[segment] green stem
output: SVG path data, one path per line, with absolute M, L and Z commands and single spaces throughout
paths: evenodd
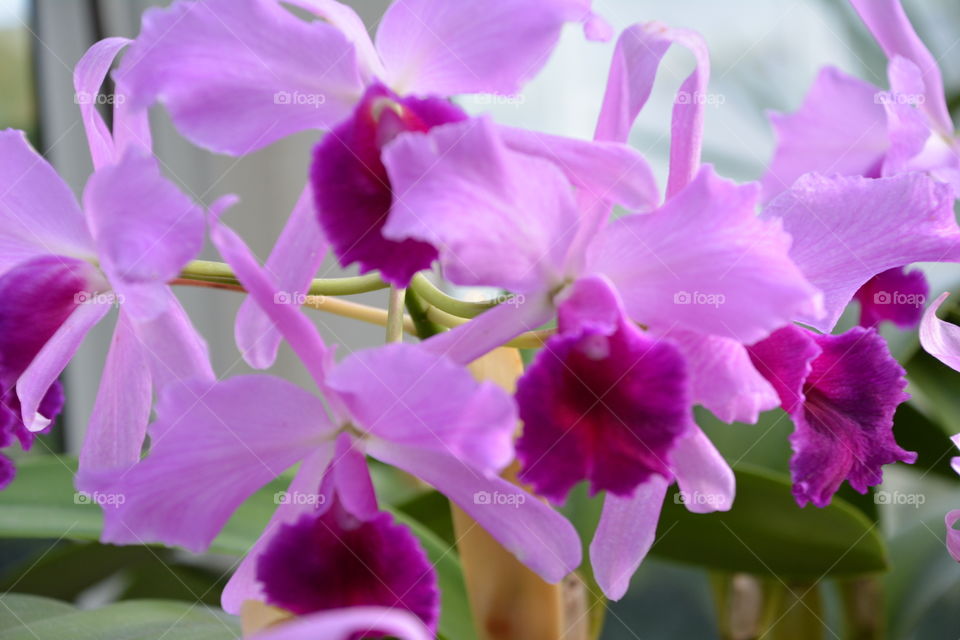
M 427 310 L 422 301 L 419 297 L 411 288 L 406 291 L 405 301 L 406 307 L 416 329 L 417 337 L 424 340 L 445 330 L 445 328 L 435 323 L 427 317 Z
M 386 343 L 395 343 L 403 341 L 404 325 L 404 309 L 405 289 L 392 286 L 390 288 L 386 332 Z
M 457 299 L 447 295 L 430 282 L 423 274 L 415 274 L 410 286 L 423 301 L 430 305 L 453 315 L 463 318 L 473 318 L 497 305 L 497 301 L 479 302 L 470 302 Z
M 328 279 L 314 279 L 307 295 L 318 295 L 337 296 L 359 294 L 384 289 L 389 286 L 380 278 L 379 274 L 374 273 L 362 276 Z M 181 279 L 219 284 L 238 285 L 240 284 L 229 265 L 222 263 L 210 261 L 197 260 L 189 263 L 180 274 Z

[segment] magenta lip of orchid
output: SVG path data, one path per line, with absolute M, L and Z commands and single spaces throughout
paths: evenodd
M 91 103 L 79 106 L 94 166 L 80 202 L 20 131 L 0 131 L 0 446 L 29 448 L 65 406 L 59 377 L 89 331 L 117 306 L 120 310 L 75 480 L 81 491 L 109 487 L 125 500 L 104 510 L 102 541 L 119 544 L 163 543 L 202 553 L 250 495 L 295 467 L 289 492 L 318 499 L 281 503 L 223 591 L 222 608 L 237 615 L 250 600 L 277 607 L 297 618 L 255 637 L 288 640 L 319 634 L 352 640 L 386 634 L 413 640 L 436 637 L 440 616 L 438 577 L 417 537 L 380 505 L 366 461 L 374 459 L 414 476 L 460 507 L 519 561 L 549 583 L 558 583 L 582 564 L 581 536 L 557 509 L 579 483 L 604 502 L 589 548 L 591 571 L 605 597 L 618 601 L 653 545 L 669 487 L 709 499 L 683 502 L 693 514 L 730 510 L 736 495 L 735 472 L 693 418 L 698 404 L 724 422 L 756 423 L 762 413 L 780 407 L 792 421 L 790 473 L 797 506 L 827 507 L 844 482 L 862 494 L 883 481 L 883 466 L 918 459 L 893 438 L 894 412 L 908 397 L 906 376 L 877 327 L 914 328 L 925 351 L 960 371 L 960 328 L 936 317 L 947 293 L 923 310 L 931 288 L 915 263 L 958 261 L 960 235 L 953 208 L 960 189 L 960 155 L 939 69 L 896 0 L 850 0 L 889 60 L 887 91 L 831 68 L 822 71 L 798 112 L 772 118 L 779 145 L 761 182 L 736 184 L 703 163 L 704 101 L 710 79 L 710 58 L 700 34 L 654 22 L 634 24 L 617 37 L 593 141 L 582 141 L 499 125 L 489 115 L 469 116 L 450 97 L 474 93 L 516 94 L 540 71 L 569 23 L 582 25 L 588 40 L 611 40 L 612 29 L 585 0 L 394 0 L 372 40 L 356 13 L 334 0 L 181 0 L 145 13 L 138 39 L 110 38 L 94 45 L 76 66 L 75 90 L 95 95 L 121 51 L 128 49 L 115 74 L 120 100 L 111 131 Z M 519 298 L 415 344 L 392 342 L 339 357 L 302 310 L 276 301 L 280 291 L 307 291 L 329 249 L 343 266 L 378 272 L 395 294 L 435 264 L 451 285 L 499 288 Z M 152 154 L 147 108 L 162 102 L 182 135 L 208 150 L 242 156 L 300 131 L 324 131 L 304 169 L 305 187 L 266 263 L 221 218 L 236 198 L 221 198 L 206 212 L 163 176 Z M 169 286 L 200 253 L 206 232 L 247 296 L 234 325 L 237 347 L 253 368 L 270 368 L 284 340 L 309 371 L 312 390 L 266 374 L 217 378 L 205 345 Z M 626 142 L 649 97 L 664 55 L 676 43 L 692 54 L 696 65 L 677 90 L 670 123 L 669 177 L 662 197 L 647 161 Z M 517 337 L 555 321 L 556 326 L 509 393 L 472 375 L 465 366 Z M 960 510 L 946 514 L 947 550 L 960 563 Z M 859 326 L 834 334 L 852 301 L 860 306 Z M 12 461 L 0 454 L 0 490 L 16 477 Z M 499 475 L 516 459 L 522 489 Z M 480 502 L 485 493 L 511 499 Z

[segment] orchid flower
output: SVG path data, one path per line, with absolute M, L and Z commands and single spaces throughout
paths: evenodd
M 850 0 L 888 58 L 889 92 L 830 67 L 821 71 L 800 110 L 790 115 L 772 116 L 779 143 L 763 183 L 765 199 L 769 201 L 792 186 L 805 173 L 882 178 L 913 172 L 926 173 L 953 186 L 955 196 L 960 193 L 960 145 L 946 103 L 943 82 L 937 61 L 916 34 L 899 0 Z M 917 326 L 929 288 L 921 271 L 906 272 L 902 264 L 874 274 L 856 295 L 861 309 L 861 325 L 870 327 L 887 320 L 904 329 Z
M 325 474 L 335 477 L 344 509 L 363 522 L 377 516 L 376 500 L 365 462 L 366 454 L 416 475 L 456 502 L 507 548 L 546 580 L 557 582 L 580 563 L 580 549 L 574 529 L 562 516 L 497 475 L 512 459 L 516 410 L 509 396 L 492 383 L 476 383 L 465 368 L 414 345 L 392 344 L 355 353 L 336 365 L 313 324 L 299 310 L 277 302 L 276 286 L 235 233 L 214 221 L 212 239 L 252 297 L 262 306 L 311 373 L 321 396 L 311 394 L 283 380 L 264 375 L 240 377 L 213 384 L 205 380 L 175 388 L 161 396 L 151 434 L 154 445 L 148 457 L 117 481 L 125 504 L 105 510 L 104 541 L 120 543 L 159 541 L 201 551 L 208 546 L 232 513 L 250 494 L 298 462 L 302 463 L 289 491 L 314 496 Z M 263 588 L 254 570 L 273 529 L 297 521 L 311 505 L 282 504 L 265 533 L 241 565 L 223 594 L 224 609 L 235 614 L 245 600 L 263 599 Z M 508 499 L 485 501 L 475 497 L 484 494 Z
M 729 184 L 699 162 L 704 100 L 676 100 L 668 200 L 654 211 L 626 216 L 607 225 L 608 204 L 569 190 L 565 176 L 551 163 L 514 152 L 486 118 L 434 128 L 430 136 L 407 135 L 385 150 L 385 163 L 398 198 L 384 233 L 421 240 L 442 247 L 439 258 L 445 277 L 455 284 L 497 286 L 514 293 L 516 304 L 505 304 L 456 329 L 425 341 L 425 347 L 464 363 L 559 313 L 559 330 L 519 382 L 517 397 L 525 429 L 517 446 L 525 480 L 553 501 L 561 503 L 574 483 L 587 479 L 593 492 L 606 491 L 603 518 L 590 548 L 597 581 L 609 597 L 619 599 L 654 540 L 658 515 L 669 484 L 676 478 L 685 492 L 710 495 L 710 500 L 688 502 L 691 511 L 729 510 L 733 497 L 733 473 L 693 421 L 692 406 L 701 390 L 690 382 L 701 363 L 685 354 L 698 351 L 729 372 L 725 381 L 735 388 L 743 370 L 767 390 L 772 408 L 777 400 L 773 389 L 752 366 L 744 345 L 762 339 L 800 313 L 817 314 L 819 295 L 787 256 L 790 241 L 777 222 L 757 219 L 758 187 Z M 706 90 L 709 70 L 705 47 L 698 35 L 653 23 L 629 28 L 619 39 L 597 135 L 602 139 L 623 141 L 649 95 L 659 61 L 673 41 L 693 49 L 699 64 L 680 90 L 700 97 Z M 732 344 L 740 350 L 708 356 L 707 343 Z
M 567 22 L 583 22 L 591 39 L 609 38 L 609 27 L 590 10 L 590 0 L 395 0 L 380 23 L 374 45 L 353 9 L 332 0 L 296 0 L 290 3 L 315 20 L 306 22 L 278 0 L 180 0 L 168 8 L 146 11 L 140 35 L 116 76 L 129 86 L 133 104 L 144 108 L 157 99 L 166 104 L 178 129 L 194 143 L 218 152 L 241 156 L 298 131 L 328 131 L 315 151 L 308 186 L 267 264 L 283 290 L 302 291 L 314 275 L 329 243 L 343 267 L 357 262 L 362 272 L 378 269 L 387 281 L 404 287 L 416 272 L 431 266 L 439 248 L 426 241 L 391 237 L 384 229 L 394 216 L 396 193 L 382 158 L 385 150 L 408 133 L 426 133 L 445 124 L 466 121 L 469 117 L 447 98 L 470 93 L 514 94 L 543 67 Z M 657 197 L 652 172 L 638 153 L 621 144 L 579 141 L 503 127 L 502 132 L 512 148 L 528 155 L 548 158 L 562 168 L 572 182 L 600 198 L 648 209 Z M 237 320 L 238 345 L 252 367 L 266 368 L 273 363 L 280 338 L 275 330 L 264 339 L 265 319 L 249 300 Z M 310 218 L 317 214 L 322 232 Z
M 154 391 L 187 378 L 212 375 L 205 346 L 167 284 L 201 250 L 203 239 L 202 210 L 162 176 L 150 152 L 145 114 L 132 111 L 120 99 L 115 107 L 116 133 L 110 134 L 91 100 L 82 100 L 81 110 L 95 169 L 84 190 L 82 208 L 54 169 L 29 146 L 22 131 L 0 131 L 0 293 L 4 302 L 0 311 L 0 446 L 7 446 L 15 436 L 26 449 L 36 433 L 47 430 L 63 406 L 63 393 L 58 378 L 90 330 L 117 304 L 120 313 L 82 452 L 79 487 L 95 487 L 103 474 L 134 464 L 139 459 Z M 111 62 L 129 41 L 112 37 L 93 46 L 77 65 L 74 80 L 78 95 L 96 95 Z M 4 461 L 0 487 L 10 481 L 10 464 Z

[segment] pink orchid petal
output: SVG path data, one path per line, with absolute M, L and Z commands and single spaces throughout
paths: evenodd
M 149 456 L 116 479 L 110 490 L 123 497 L 116 505 L 105 505 L 103 541 L 121 544 L 161 542 L 200 552 L 206 549 L 233 513 L 251 494 L 318 449 L 333 433 L 320 399 L 285 381 L 267 376 L 244 376 L 214 384 L 204 381 L 168 387 L 157 405 L 157 421 L 150 429 L 152 444 Z
M 288 10 L 279 0 L 179 0 L 167 8 L 152 8 L 143 14 L 141 31 L 116 73 L 117 83 L 126 87 L 133 108 L 145 108 L 158 99 L 166 105 L 178 130 L 193 142 L 214 151 L 236 155 L 248 154 L 296 132 L 313 129 L 326 129 L 348 115 L 363 90 L 354 46 L 337 27 L 323 20 L 305 21 Z
M 76 352 L 89 331 L 112 309 L 112 305 L 108 303 L 79 304 L 63 324 L 43 347 L 17 382 L 17 394 L 20 400 L 23 422 L 31 432 L 41 431 L 48 427 L 51 421 L 50 417 L 41 415 L 39 409 L 49 389 L 56 381 Z
M 307 638 L 322 638 L 326 640 L 350 640 L 370 631 L 388 634 L 402 640 L 433 640 L 434 636 L 415 615 L 403 610 L 372 607 L 354 607 L 313 614 L 276 627 L 251 637 L 251 640 L 303 640 Z
M 606 495 L 600 522 L 590 546 L 590 557 L 597 583 L 608 598 L 615 601 L 620 599 L 626 594 L 631 579 L 654 543 L 662 505 L 670 482 L 660 476 L 651 476 L 649 480 L 638 488 L 632 497 L 624 498 L 613 495 Z
M 960 327 L 939 319 L 936 314 L 940 307 L 949 295 L 949 293 L 943 293 L 929 306 L 924 314 L 920 327 L 919 336 L 921 344 L 928 353 L 953 369 L 960 371 Z
M 93 243 L 82 212 L 71 190 L 48 162 L 31 147 L 23 132 L 14 130 L 0 131 L 0 272 L 4 272 L 17 264 L 41 253 L 79 257 L 93 256 Z
M 462 508 L 519 560 L 550 583 L 556 583 L 579 565 L 581 558 L 580 541 L 573 527 L 564 517 L 530 494 L 498 477 L 484 476 L 456 458 L 426 449 L 413 448 L 380 441 L 371 441 L 368 453 L 380 460 L 409 472 L 430 484 Z
M 702 430 L 694 425 L 686 435 L 678 441 L 671 454 L 674 473 L 687 510 L 693 513 L 707 513 L 730 510 L 733 505 L 736 488 L 735 476 L 730 466 Z
M 945 523 L 947 531 L 947 547 L 951 556 L 955 561 L 960 562 L 960 530 L 956 529 L 955 525 L 960 519 L 960 510 L 955 510 L 948 513 L 945 517 Z
M 768 220 L 779 219 L 793 240 L 789 255 L 810 282 L 823 292 L 827 314 L 819 317 L 803 312 L 794 318 L 823 331 L 831 330 L 855 293 L 874 276 L 887 270 L 916 262 L 952 260 L 960 249 L 960 230 L 954 217 L 952 188 L 924 175 L 914 173 L 879 179 L 869 179 L 861 177 L 826 177 L 814 174 L 807 175 L 769 205 L 760 218 Z
M 385 81 L 401 93 L 453 95 L 468 93 L 494 93 L 513 96 L 545 65 L 560 36 L 566 22 L 583 22 L 591 17 L 590 0 L 487 0 L 482 3 L 451 3 L 444 0 L 400 0 L 391 4 L 379 27 L 375 41 L 387 71 Z
M 316 219 L 311 190 L 307 187 L 296 204 L 284 229 L 263 268 L 274 275 L 278 288 L 292 297 L 307 293 L 309 287 L 327 252 L 327 245 Z M 255 369 L 266 369 L 274 364 L 282 336 L 268 315 L 261 309 L 253 298 L 247 298 L 242 304 L 237 316 L 235 334 L 237 345 L 247 363 Z

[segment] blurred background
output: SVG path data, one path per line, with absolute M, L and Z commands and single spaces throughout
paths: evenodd
M 844 0 L 597 0 L 594 7 L 619 29 L 640 21 L 656 20 L 701 31 L 710 46 L 713 68 L 710 92 L 722 98 L 706 113 L 705 156 L 723 175 L 743 181 L 759 178 L 773 149 L 773 137 L 765 112 L 796 110 L 820 67 L 829 63 L 873 83 L 886 87 L 885 59 Z M 142 12 L 163 0 L 0 0 L 0 128 L 22 128 L 79 194 L 91 168 L 71 82 L 73 66 L 90 44 L 106 36 L 136 37 Z M 881 525 L 888 540 L 893 570 L 882 584 L 887 593 L 890 637 L 923 640 L 956 640 L 960 635 L 960 569 L 943 552 L 943 512 L 960 506 L 960 492 L 947 474 L 895 469 L 885 488 L 909 488 L 923 482 L 924 505 L 887 506 Z M 295 136 L 242 160 L 218 156 L 194 148 L 178 136 L 160 108 L 154 115 L 156 151 L 172 178 L 197 199 L 207 203 L 226 193 L 238 193 L 243 202 L 230 219 L 262 259 L 267 255 L 305 181 L 310 149 L 318 135 Z M 597 117 L 614 44 L 586 43 L 577 29 L 570 28 L 546 70 L 508 105 L 477 99 L 462 103 L 471 112 L 491 111 L 500 122 L 589 139 Z M 713 593 L 716 583 L 706 571 L 655 558 L 643 565 L 626 600 L 610 606 L 604 639 L 718 638 Z M 65 376 L 69 402 L 60 429 L 47 444 L 51 449 L 77 450 L 92 405 L 113 324 L 105 321 L 89 338 Z M 941 64 L 952 106 L 960 103 L 960 4 L 956 0 L 903 0 L 916 27 Z M 654 93 L 634 131 L 631 142 L 648 155 L 664 185 L 672 94 L 693 66 L 690 54 L 678 49 L 668 53 Z M 210 343 L 216 369 L 223 376 L 247 372 L 233 344 L 232 323 L 241 296 L 230 292 L 178 290 L 200 331 Z M 776 468 L 783 467 L 788 456 L 789 421 L 773 419 L 756 427 L 708 427 L 728 458 Z M 313 313 L 325 334 L 348 351 L 382 341 L 382 329 Z M 843 637 L 833 596 L 840 587 L 828 581 L 815 587 L 823 591 L 822 627 L 798 638 Z M 939 411 L 960 389 L 957 385 L 946 400 L 920 390 L 921 414 L 938 416 L 946 434 L 960 431 L 955 414 Z M 960 270 L 940 267 L 929 270 L 934 293 L 958 287 Z M 372 31 L 388 1 L 352 0 Z M 904 360 L 916 357 L 915 336 L 900 333 L 889 337 Z M 297 381 L 304 373 L 285 347 L 276 371 Z M 359 297 L 364 303 L 385 305 L 385 291 Z M 946 463 L 947 448 L 929 466 L 940 468 Z M 337 266 L 328 263 L 322 275 L 338 274 Z M 27 549 L 16 560 L 30 559 Z

